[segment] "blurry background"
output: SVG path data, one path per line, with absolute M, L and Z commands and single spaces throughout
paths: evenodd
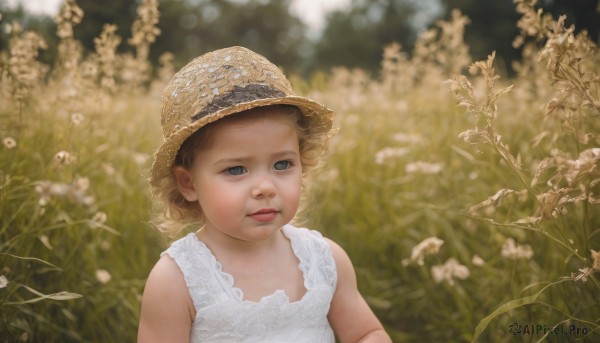
M 334 66 L 358 67 L 373 72 L 379 69 L 382 53 L 382 47 L 392 42 L 401 43 L 403 51 L 412 51 L 418 33 L 433 26 L 438 19 L 449 19 L 452 8 L 459 8 L 470 20 L 465 32 L 465 41 L 474 60 L 484 59 L 491 51 L 497 51 L 497 61 L 505 73 L 512 73 L 511 61 L 520 58 L 521 52 L 510 45 L 518 30 L 516 24 L 518 16 L 511 0 L 484 1 L 476 0 L 220 0 L 159 0 L 159 7 L 161 14 L 158 26 L 162 32 L 151 48 L 151 60 L 156 62 L 161 54 L 167 51 L 174 53 L 176 66 L 181 66 L 194 57 L 208 51 L 232 45 L 243 45 L 262 54 L 290 72 L 301 72 L 304 76 L 316 70 L 326 70 Z M 136 0 L 109 1 L 79 0 L 78 4 L 86 14 L 75 32 L 75 38 L 82 42 L 87 51 L 93 50 L 93 39 L 99 35 L 105 22 L 118 25 L 118 36 L 129 37 L 131 33 L 131 24 L 135 18 Z M 56 55 L 55 23 L 46 16 L 58 13 L 61 0 L 1 0 L 0 7 L 6 22 L 18 18 L 26 28 L 36 28 L 47 40 L 51 48 L 43 53 L 42 60 L 52 61 Z M 600 22 L 597 0 L 542 0 L 537 4 L 546 13 L 567 15 L 567 23 L 576 25 L 577 30 L 587 30 L 593 41 L 597 41 Z M 133 48 L 125 43 L 118 47 L 121 52 Z M 0 48 L 6 45 L 6 40 L 0 40 Z

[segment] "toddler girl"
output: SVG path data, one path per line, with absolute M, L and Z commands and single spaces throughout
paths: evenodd
M 309 99 L 294 95 L 289 82 L 280 70 L 263 57 L 245 48 L 233 47 L 212 52 L 195 59 L 177 73 L 166 88 L 162 99 L 161 120 L 165 141 L 156 152 L 150 178 L 153 193 L 166 207 L 159 226 L 164 231 L 176 232 L 186 227 L 202 227 L 173 243 L 162 255 L 149 275 L 143 295 L 138 342 L 335 342 L 334 333 L 341 342 L 390 342 L 389 337 L 357 289 L 355 274 L 350 260 L 342 248 L 316 231 L 295 227 L 289 224 L 298 211 L 303 179 L 320 161 L 325 152 L 333 118 L 332 111 Z

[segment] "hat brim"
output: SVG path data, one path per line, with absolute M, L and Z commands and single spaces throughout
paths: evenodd
M 321 104 L 305 97 L 295 96 L 287 96 L 283 97 L 260 99 L 247 102 L 242 102 L 207 115 L 170 135 L 156 151 L 154 157 L 154 161 L 150 171 L 150 185 L 154 187 L 158 187 L 164 179 L 171 176 L 173 164 L 181 144 L 196 131 L 206 125 L 220 119 L 237 113 L 255 108 L 273 105 L 289 105 L 296 106 L 307 120 L 309 126 L 314 132 L 321 133 L 327 133 L 331 130 L 333 123 L 333 111 Z

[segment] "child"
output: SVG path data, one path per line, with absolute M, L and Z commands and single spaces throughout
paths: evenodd
M 154 194 L 165 203 L 166 209 L 159 227 L 165 231 L 177 232 L 184 227 L 195 225 L 202 228 L 176 241 L 163 254 L 149 275 L 143 295 L 138 342 L 335 342 L 334 331 L 341 342 L 391 342 L 390 338 L 357 289 L 355 274 L 349 257 L 337 244 L 321 236 L 318 232 L 289 225 L 299 207 L 303 179 L 324 155 L 333 118 L 332 111 L 311 100 L 294 95 L 289 82 L 280 70 L 263 57 L 245 48 L 233 47 L 212 52 L 196 58 L 175 75 L 164 91 L 161 113 L 165 141 L 155 154 L 150 179 Z

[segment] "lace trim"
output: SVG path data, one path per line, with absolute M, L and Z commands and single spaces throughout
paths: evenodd
M 302 273 L 306 292 L 298 301 L 290 303 L 287 294 L 282 290 L 278 290 L 261 298 L 258 302 L 243 299 L 243 292 L 240 288 L 235 286 L 235 280 L 233 276 L 222 269 L 222 265 L 216 258 L 208 246 L 197 237 L 195 233 L 190 233 L 185 237 L 175 243 L 165 252 L 174 259 L 182 271 L 197 310 L 216 303 L 220 294 L 224 292 L 230 294 L 236 299 L 246 304 L 254 304 L 258 305 L 276 298 L 283 298 L 287 304 L 299 304 L 305 302 L 309 294 L 325 280 L 328 286 L 335 290 L 337 278 L 337 272 L 332 256 L 330 247 L 319 232 L 302 228 L 296 228 L 290 225 L 285 225 L 282 230 L 285 237 L 290 241 L 293 253 L 299 261 L 298 266 Z M 219 285 L 223 286 L 221 290 L 215 286 Z M 219 276 L 215 280 L 215 273 Z
M 303 277 L 303 284 L 306 290 L 306 292 L 301 299 L 292 303 L 289 302 L 289 298 L 284 290 L 279 289 L 270 294 L 263 297 L 257 302 L 250 300 L 244 300 L 243 290 L 235 286 L 235 278 L 231 274 L 224 271 L 221 264 L 216 258 L 208 246 L 202 241 L 198 239 L 197 235 L 193 235 L 194 241 L 200 246 L 202 250 L 206 251 L 211 263 L 217 271 L 223 278 L 236 295 L 238 299 L 243 302 L 254 303 L 260 304 L 270 298 L 283 295 L 289 304 L 298 303 L 304 301 L 310 291 L 315 288 L 308 271 L 309 268 L 303 247 L 300 241 L 300 237 L 294 236 L 295 233 L 289 231 L 298 230 L 296 228 L 285 226 L 282 231 L 284 235 L 291 243 L 293 253 L 299 261 L 298 266 L 302 273 Z

